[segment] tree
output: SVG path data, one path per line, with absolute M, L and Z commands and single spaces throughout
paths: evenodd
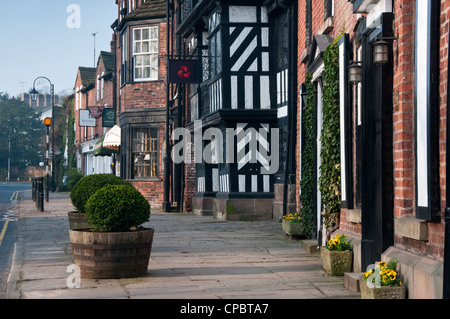
M 23 171 L 28 166 L 36 166 L 44 157 L 42 141 L 42 137 L 45 133 L 45 127 L 41 121 L 38 114 L 26 103 L 14 98 L 10 98 L 5 95 L 0 95 L 0 175 L 4 180 L 8 167 L 8 158 L 11 157 L 11 167 L 16 167 L 19 171 Z M 11 146 L 9 153 L 9 142 Z

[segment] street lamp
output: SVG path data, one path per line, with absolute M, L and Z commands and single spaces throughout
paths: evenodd
M 50 85 L 51 96 L 52 104 L 52 113 L 51 118 L 48 118 L 51 120 L 50 124 L 52 128 L 52 159 L 51 163 L 52 179 L 52 192 L 56 191 L 55 190 L 55 167 L 54 165 L 55 161 L 54 155 L 55 157 L 55 132 L 54 127 L 55 105 L 54 86 L 50 80 L 46 77 L 40 76 L 35 79 L 33 84 L 33 88 L 30 92 L 31 98 L 34 101 L 36 101 L 39 94 L 39 93 L 36 89 L 36 81 L 40 79 L 44 79 L 48 81 Z
M 33 86 L 33 88 L 30 92 L 31 97 L 32 101 L 36 101 L 37 99 L 37 95 L 38 97 L 39 93 Z

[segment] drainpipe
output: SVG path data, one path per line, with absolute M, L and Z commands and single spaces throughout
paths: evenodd
M 450 138 L 448 129 L 450 124 L 450 112 L 449 108 L 450 102 L 449 92 L 450 84 L 448 79 L 447 81 L 447 107 L 446 130 L 447 134 L 446 139 L 446 206 L 444 210 L 445 229 L 444 236 L 445 234 L 444 247 L 444 261 L 443 284 L 443 299 L 450 299 L 450 168 L 450 146 Z M 449 66 L 447 72 L 450 77 L 450 71 Z M 450 26 L 449 28 L 449 40 L 450 38 Z M 449 59 L 450 55 L 449 53 L 447 59 Z
M 284 166 L 284 171 L 283 194 L 283 218 L 287 213 L 288 188 L 288 180 L 290 169 L 289 163 L 290 163 L 291 138 L 291 119 L 293 115 L 291 114 L 291 110 L 290 106 L 292 105 L 291 96 L 289 94 L 288 101 L 287 122 L 286 137 L 286 156 Z M 292 61 L 293 60 L 289 59 L 288 74 L 289 78 L 289 83 L 292 84 Z M 291 34 L 291 13 L 288 9 L 288 33 Z
M 283 193 L 283 216 L 287 215 L 288 196 L 289 190 L 288 185 L 293 182 L 290 175 L 292 172 L 292 156 L 294 153 L 294 148 L 295 138 L 294 134 L 296 122 L 296 117 L 297 113 L 295 111 L 296 104 L 293 103 L 296 101 L 297 94 L 292 92 L 296 92 L 297 83 L 296 82 L 296 75 L 295 71 L 296 65 L 294 61 L 296 61 L 296 56 L 294 52 L 296 50 L 290 50 L 288 71 L 289 81 L 289 93 L 287 133 L 286 142 L 287 142 L 284 178 Z M 297 29 L 297 25 L 294 18 L 297 7 L 293 4 L 290 8 L 279 1 L 277 4 L 288 11 L 288 26 L 289 38 L 291 39 L 295 38 L 293 31 Z M 292 48 L 298 44 L 296 40 L 292 42 Z
M 170 94 L 169 75 L 167 71 L 166 82 L 166 111 L 165 134 L 165 142 L 166 150 L 164 160 L 164 197 L 162 207 L 162 212 L 169 212 L 171 207 L 169 198 L 170 186 L 170 160 L 169 158 L 170 154 L 169 147 L 170 143 L 169 138 L 169 130 L 170 126 L 169 119 L 170 113 L 169 109 L 171 104 L 170 101 Z M 170 43 L 170 24 L 169 7 L 170 5 L 169 0 L 166 0 L 166 56 L 167 54 L 166 63 L 166 67 L 168 70 Z
M 184 190 L 184 163 L 178 165 L 178 177 L 179 185 L 177 207 L 177 212 L 183 212 Z M 184 117 L 184 85 L 180 84 L 178 87 L 178 95 L 177 99 L 178 109 L 177 113 L 178 117 L 178 127 L 185 128 Z M 176 34 L 176 45 L 177 55 L 179 59 L 182 57 L 182 44 L 181 34 Z M 179 0 L 178 0 L 177 4 L 177 8 L 175 13 L 176 17 L 176 26 L 179 26 L 181 23 L 181 13 Z M 174 3 L 175 6 L 175 0 Z

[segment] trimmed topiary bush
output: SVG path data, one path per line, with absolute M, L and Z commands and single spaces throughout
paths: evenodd
M 86 217 L 88 221 L 92 226 L 94 231 L 113 232 L 119 232 L 128 231 L 133 227 L 137 227 L 149 220 L 150 216 L 150 204 L 139 191 L 134 188 L 130 183 L 126 185 L 112 185 L 106 186 L 100 189 L 93 195 L 89 199 L 86 204 Z
M 86 213 L 85 207 L 86 203 L 93 194 L 98 190 L 105 186 L 110 185 L 124 185 L 126 184 L 131 185 L 130 183 L 117 176 L 110 174 L 98 174 L 94 175 L 89 175 L 82 178 L 77 183 L 73 188 L 70 194 L 71 201 L 76 210 L 80 213 Z

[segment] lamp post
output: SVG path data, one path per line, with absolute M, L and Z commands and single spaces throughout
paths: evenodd
M 34 80 L 33 87 L 34 88 L 30 91 L 31 99 L 34 101 L 36 101 L 39 94 L 35 87 L 36 81 L 39 79 L 43 79 L 47 80 L 50 84 L 52 107 L 51 124 L 50 124 L 52 128 L 52 150 L 51 167 L 52 183 L 51 191 L 54 192 L 55 190 L 55 168 L 54 163 L 55 157 L 54 159 L 55 153 L 55 146 L 54 142 L 55 142 L 54 120 L 55 115 L 54 113 L 55 105 L 54 86 L 50 80 L 46 77 L 40 76 Z
M 48 167 L 50 159 L 49 154 L 49 130 L 52 123 L 52 119 L 48 117 L 44 119 L 44 124 L 46 127 L 47 134 L 46 135 L 46 143 L 47 147 L 46 154 L 46 165 L 47 169 L 46 176 L 46 201 L 49 202 L 49 184 L 50 186 L 49 180 Z

